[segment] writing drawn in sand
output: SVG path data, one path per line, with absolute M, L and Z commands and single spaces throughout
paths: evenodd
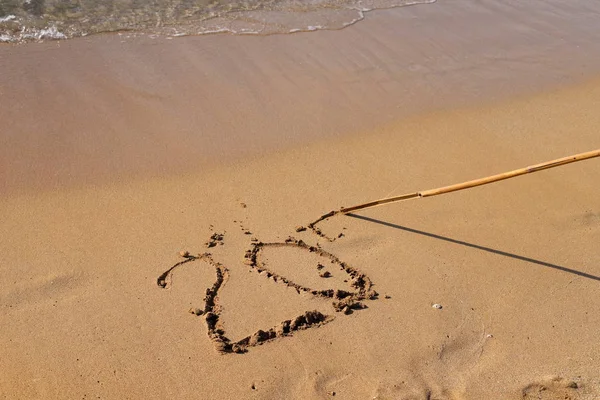
M 313 246 L 294 238 L 290 237 L 283 242 L 266 243 L 255 240 L 245 254 L 244 262 L 251 270 L 279 284 L 294 288 L 298 294 L 303 293 L 319 298 L 332 299 L 332 311 L 336 314 L 348 315 L 355 311 L 367 308 L 363 301 L 376 299 L 379 295 L 373 288 L 372 282 L 365 274 L 318 246 Z M 208 336 L 220 353 L 245 353 L 251 347 L 279 338 L 292 336 L 294 332 L 321 326 L 335 319 L 335 315 L 327 315 L 315 310 L 309 311 L 264 330 L 260 330 L 238 341 L 233 341 L 227 337 L 221 319 L 222 306 L 219 300 L 219 291 L 225 286 L 230 275 L 230 270 L 224 265 L 215 260 L 210 252 L 195 255 L 183 251 L 180 256 L 184 258 L 160 275 L 157 280 L 157 284 L 160 288 L 167 289 L 171 287 L 173 273 L 180 266 L 191 263 L 201 263 L 215 269 L 216 279 L 212 286 L 206 289 L 203 308 L 190 309 L 191 313 L 203 317 L 206 323 Z M 296 248 L 316 255 L 337 266 L 349 276 L 349 282 L 352 290 L 328 289 L 315 289 L 301 285 L 269 269 L 261 258 L 262 251 L 269 248 L 284 248 L 287 247 Z M 206 244 L 208 248 L 223 244 L 224 234 L 214 233 Z M 329 272 L 323 272 L 319 275 L 324 278 L 329 277 Z M 316 269 L 321 270 L 323 264 L 318 264 Z

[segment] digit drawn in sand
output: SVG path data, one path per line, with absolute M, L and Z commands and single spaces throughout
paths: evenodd
M 340 238 L 344 236 L 342 232 L 336 237 L 331 237 L 324 233 L 321 229 L 317 227 L 317 224 L 326 220 L 340 213 L 340 211 L 331 211 L 321 216 L 316 220 L 308 224 L 307 227 L 314 233 L 320 237 L 330 242 L 333 242 Z M 298 227 L 297 230 L 298 232 Z
M 363 273 L 339 259 L 334 255 L 316 246 L 307 245 L 304 241 L 290 237 L 283 242 L 265 243 L 259 241 L 251 243 L 251 249 L 247 250 L 244 257 L 244 263 L 250 267 L 252 271 L 258 273 L 275 282 L 295 289 L 297 293 L 305 293 L 314 297 L 331 299 L 333 311 L 347 315 L 357 310 L 368 308 L 361 301 L 377 299 L 378 293 L 373 288 L 371 280 Z M 228 338 L 220 320 L 222 307 L 219 303 L 218 292 L 226 283 L 229 277 L 229 269 L 214 260 L 210 252 L 192 256 L 188 251 L 179 253 L 185 260 L 178 262 L 159 276 L 156 283 L 162 289 L 170 289 L 172 285 L 172 275 L 175 269 L 185 264 L 201 261 L 215 268 L 217 278 L 211 288 L 206 289 L 206 294 L 204 298 L 204 309 L 189 310 L 191 313 L 204 316 L 207 326 L 208 335 L 219 352 L 226 353 L 244 353 L 251 347 L 265 343 L 274 339 L 293 335 L 294 331 L 303 330 L 323 325 L 335 319 L 334 315 L 325 315 L 318 311 L 308 311 L 292 319 L 286 320 L 277 325 L 266 330 L 258 330 L 253 334 L 238 341 L 233 341 Z M 315 254 L 328 260 L 349 275 L 352 291 L 330 289 L 318 290 L 301 285 L 267 268 L 261 257 L 261 252 L 266 248 L 295 247 Z M 223 234 L 219 234 L 218 242 L 223 243 Z
M 330 219 L 335 216 L 346 215 L 343 208 L 339 210 L 334 210 L 324 214 L 314 221 L 313 221 L 306 225 L 306 227 L 302 226 L 297 227 L 295 231 L 300 232 L 309 229 L 315 234 L 325 240 L 332 243 L 339 239 L 343 238 L 345 235 L 341 232 L 333 236 L 327 234 L 320 228 L 317 225 Z

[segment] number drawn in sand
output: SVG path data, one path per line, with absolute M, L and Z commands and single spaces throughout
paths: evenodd
M 246 251 L 244 262 L 253 271 L 279 284 L 294 288 L 298 294 L 303 293 L 319 298 L 332 299 L 332 312 L 343 315 L 348 315 L 354 311 L 366 308 L 363 300 L 375 300 L 379 294 L 373 290 L 373 283 L 366 275 L 330 253 L 317 246 L 312 246 L 291 237 L 282 242 L 266 243 L 258 241 L 253 242 L 250 249 Z M 172 275 L 177 268 L 189 263 L 200 263 L 207 264 L 215 269 L 216 279 L 212 287 L 206 289 L 204 300 L 204 309 L 193 309 L 189 311 L 204 318 L 207 326 L 208 335 L 218 351 L 225 353 L 244 353 L 251 347 L 279 338 L 290 336 L 296 331 L 317 327 L 328 323 L 335 319 L 335 315 L 326 315 L 318 311 L 307 311 L 291 319 L 283 321 L 276 326 L 257 331 L 251 335 L 237 341 L 232 341 L 227 336 L 221 318 L 222 306 L 219 301 L 219 291 L 226 285 L 231 270 L 215 260 L 210 252 L 194 255 L 187 252 L 179 254 L 185 259 L 177 263 L 160 275 L 157 280 L 159 288 L 168 289 L 172 286 Z M 319 256 L 337 266 L 349 276 L 349 283 L 353 290 L 325 289 L 314 289 L 299 284 L 269 269 L 261 258 L 262 252 L 268 248 L 284 248 L 287 247 L 296 248 Z M 223 243 L 223 234 L 214 233 L 206 244 L 209 248 Z

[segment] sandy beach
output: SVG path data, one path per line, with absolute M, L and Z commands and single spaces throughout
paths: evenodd
M 373 12 L 365 21 L 343 30 L 260 37 L 224 35 L 172 39 L 102 35 L 64 41 L 0 47 L 0 268 L 4 283 L 0 291 L 0 399 L 167 399 L 600 399 L 600 162 L 598 158 L 448 195 L 407 201 L 332 218 L 318 225 L 332 241 L 297 227 L 307 225 L 325 212 L 379 198 L 443 186 L 599 148 L 600 102 L 600 7 L 583 3 L 533 2 L 526 5 L 442 1 L 432 4 Z

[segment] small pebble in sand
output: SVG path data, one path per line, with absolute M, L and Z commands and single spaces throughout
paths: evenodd
M 182 250 L 182 251 L 179 252 L 179 255 L 182 257 L 186 258 L 190 257 L 190 253 L 187 251 Z
M 488 338 L 492 338 L 495 337 L 491 334 L 487 334 L 486 337 Z
M 296 232 L 302 232 L 306 230 L 306 227 L 302 226 L 297 226 L 295 229 Z
M 437 309 L 441 309 L 444 307 L 440 304 L 436 303 L 432 305 L 433 308 Z
M 189 313 L 194 314 L 198 316 L 202 315 L 204 311 L 199 308 L 190 308 Z
M 325 271 L 319 274 L 319 276 L 323 278 L 328 278 L 332 276 L 330 272 L 329 271 Z
M 384 298 L 387 299 L 391 299 L 391 296 L 387 295 L 385 295 Z

